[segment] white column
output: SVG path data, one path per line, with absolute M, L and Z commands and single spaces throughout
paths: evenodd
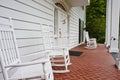
M 106 36 L 105 41 L 106 47 L 110 46 L 110 39 L 111 33 L 110 35 L 111 32 L 111 28 L 110 30 L 111 26 L 111 10 L 112 2 L 111 4 L 112 1 L 111 0 L 107 0 L 107 4 L 106 13 Z
M 118 46 L 118 41 L 119 27 L 119 0 L 112 0 L 112 9 L 111 14 L 112 12 L 111 19 L 111 34 L 110 41 L 111 39 L 110 43 L 110 47 L 109 52 L 118 52 L 119 51 Z
M 107 35 L 108 29 L 108 25 L 107 27 L 108 23 L 108 0 L 105 1 L 107 1 L 106 8 L 106 28 L 105 39 L 105 43 L 107 46 L 107 40 L 108 42 L 107 38 L 108 36 Z
M 84 6 L 84 15 L 85 13 L 84 20 L 84 28 L 86 28 L 86 6 Z M 83 30 L 83 43 L 85 43 L 85 34 L 86 30 Z

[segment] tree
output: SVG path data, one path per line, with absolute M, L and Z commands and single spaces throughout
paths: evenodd
M 106 19 L 106 0 L 89 0 L 91 1 L 90 6 L 87 6 L 86 11 L 86 29 L 89 33 L 91 38 L 92 37 L 96 37 L 97 38 L 97 42 L 102 43 L 104 42 L 105 38 L 105 25 L 106 21 L 105 23 Z

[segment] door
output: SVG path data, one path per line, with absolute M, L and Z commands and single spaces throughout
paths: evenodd
M 57 11 L 57 15 L 58 13 L 57 18 L 58 16 L 57 21 L 57 26 L 54 26 L 57 28 L 54 28 L 58 30 L 55 30 L 57 34 L 56 33 L 57 38 L 55 38 L 55 44 L 56 42 L 55 46 L 68 46 L 68 17 L 66 13 L 62 11 L 58 10 Z
M 79 43 L 81 43 L 81 19 L 79 19 Z
M 84 29 L 83 31 L 84 27 L 84 20 L 83 22 L 80 18 L 79 21 L 79 42 L 80 44 L 83 40 L 83 35 Z

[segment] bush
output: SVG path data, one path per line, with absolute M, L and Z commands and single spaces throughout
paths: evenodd
M 94 37 L 97 38 L 97 42 L 100 43 L 104 43 L 105 39 L 105 25 L 106 21 L 105 23 L 106 19 L 106 0 L 91 0 L 91 2 L 90 6 L 88 6 L 86 10 L 87 10 L 86 13 L 86 29 L 89 33 L 90 37 Z

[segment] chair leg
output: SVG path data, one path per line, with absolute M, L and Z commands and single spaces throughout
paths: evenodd
M 72 64 L 70 60 L 70 56 L 68 55 L 67 54 L 68 64 L 69 65 L 71 65 Z
M 67 56 L 64 56 L 64 60 L 65 64 L 64 62 L 65 66 L 65 70 L 68 70 L 67 58 Z

